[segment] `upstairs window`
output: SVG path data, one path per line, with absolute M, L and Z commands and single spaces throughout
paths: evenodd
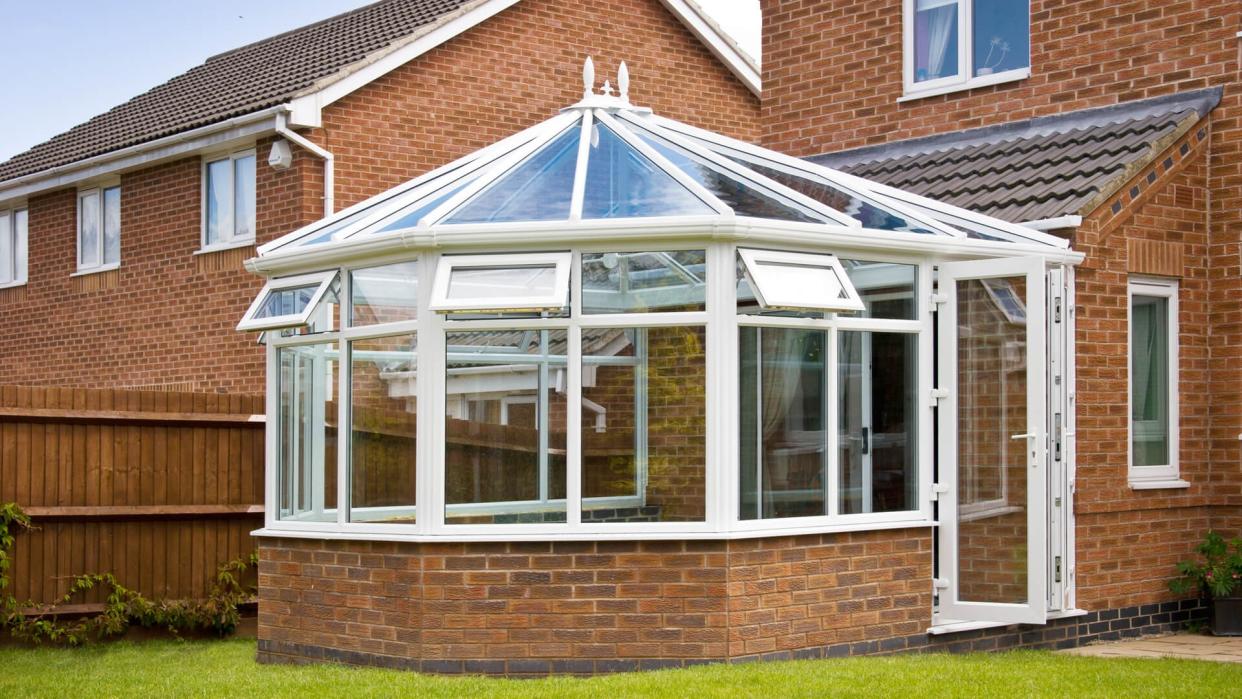
M 905 90 L 908 95 L 941 93 L 1024 78 L 1030 74 L 1030 17 L 1028 0 L 905 0 Z
M 82 190 L 78 195 L 77 238 L 77 272 L 92 272 L 113 269 L 119 266 L 121 222 L 121 190 L 119 186 Z
M 254 149 L 249 149 L 205 161 L 203 169 L 203 249 L 235 247 L 253 243 L 255 236 L 255 195 L 256 159 Z
M 25 284 L 27 280 L 27 240 L 28 216 L 26 208 L 13 210 L 0 210 L 0 288 Z

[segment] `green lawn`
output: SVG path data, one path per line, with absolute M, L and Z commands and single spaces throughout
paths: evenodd
M 312 698 L 343 696 L 438 697 L 581 697 L 585 699 L 628 697 L 758 697 L 780 699 L 788 697 L 897 696 L 901 697 L 1084 696 L 1160 697 L 1183 696 L 1237 696 L 1242 690 L 1242 666 L 1197 661 L 1084 658 L 1029 651 L 998 654 L 908 656 L 714 666 L 583 679 L 561 677 L 535 680 L 508 680 L 422 676 L 406 672 L 326 666 L 260 666 L 254 662 L 254 640 L 118 643 L 79 649 L 0 648 L 0 697 L 114 697 L 221 696 Z

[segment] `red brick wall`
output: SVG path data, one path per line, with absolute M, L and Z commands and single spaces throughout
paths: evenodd
M 656 0 L 622 0 L 589 4 L 527 0 L 325 109 L 324 128 L 309 134 L 337 154 L 336 202 L 339 209 L 549 117 L 581 96 L 581 67 L 584 56 L 594 54 L 599 76 L 615 78 L 616 62 L 627 60 L 633 78 L 632 99 L 674 117 L 747 139 L 757 137 L 758 101 Z M 242 270 L 241 261 L 253 255 L 253 248 L 195 257 L 200 238 L 200 158 L 192 157 L 127 174 L 122 181 L 121 270 L 73 280 L 76 202 L 72 189 L 41 195 L 30 200 L 29 285 L 0 293 L 0 383 L 126 387 L 169 386 L 180 390 L 258 393 L 263 387 L 262 349 L 251 335 L 233 330 L 262 281 Z M 258 145 L 257 237 L 260 244 L 322 215 L 322 164 L 296 147 L 294 168 L 276 172 L 265 164 L 268 139 Z

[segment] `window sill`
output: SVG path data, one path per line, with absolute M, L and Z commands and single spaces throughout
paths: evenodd
M 1031 73 L 1029 68 L 1024 68 L 991 75 L 973 78 L 964 82 L 923 90 L 909 90 L 901 97 L 897 99 L 898 103 L 906 102 L 978 88 L 1023 80 L 1029 78 Z
M 80 277 L 112 271 L 119 269 L 121 263 L 115 263 L 113 264 L 83 269 L 79 269 L 70 275 L 70 277 Z
M 3 284 L 0 284 L 0 290 L 2 290 L 14 288 L 18 288 L 26 286 L 28 282 L 23 280 L 19 282 L 11 282 Z
M 1191 484 L 1187 481 L 1180 479 L 1154 479 L 1152 480 L 1130 480 L 1129 487 L 1133 490 L 1179 489 L 1189 488 Z
M 203 247 L 193 253 L 193 255 L 202 255 L 248 247 L 252 247 L 257 243 L 254 238 L 243 240 Z

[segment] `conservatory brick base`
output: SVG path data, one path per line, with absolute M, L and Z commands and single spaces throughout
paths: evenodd
M 928 649 L 979 650 L 1015 647 L 1065 647 L 1091 640 L 1167 631 L 1201 613 L 1196 603 L 1175 602 L 1099 612 L 1038 626 L 1009 627 L 936 637 L 925 634 L 931 620 L 931 537 L 926 529 L 724 541 L 561 542 L 557 543 L 398 543 L 264 539 L 261 546 L 258 660 L 262 662 L 336 662 L 444 673 L 525 674 L 571 673 L 584 674 L 763 659 L 813 658 Z

